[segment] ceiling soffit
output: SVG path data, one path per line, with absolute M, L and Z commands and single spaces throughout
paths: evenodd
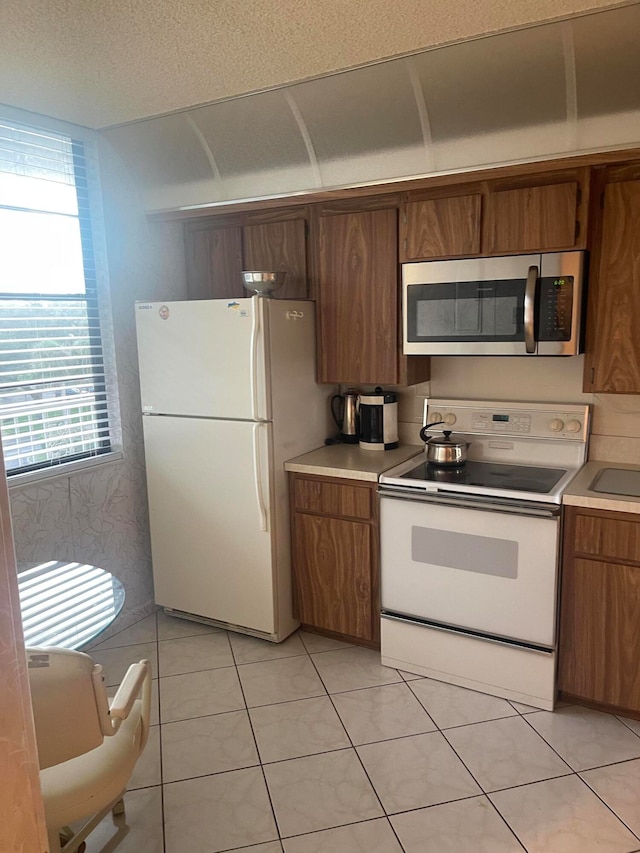
M 633 34 L 640 32 L 640 4 L 633 5 L 460 43 L 276 89 L 102 131 L 105 142 L 115 148 L 143 188 L 147 209 L 160 209 L 281 195 L 558 156 L 640 144 L 640 54 Z

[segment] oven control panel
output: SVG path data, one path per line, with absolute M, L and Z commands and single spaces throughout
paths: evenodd
M 496 413 L 472 412 L 472 428 L 474 431 L 487 432 L 492 432 L 504 434 L 519 433 L 529 434 L 531 431 L 531 417 L 528 415 L 512 415 L 502 412 Z
M 516 437 L 560 439 L 586 442 L 589 412 L 588 406 L 547 403 L 481 403 L 469 401 L 436 400 L 426 398 L 424 410 L 424 423 L 441 423 L 443 428 L 450 428 L 460 433 L 476 433 L 484 435 L 503 435 Z

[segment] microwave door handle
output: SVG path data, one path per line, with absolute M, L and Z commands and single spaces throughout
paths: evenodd
M 527 354 L 531 354 L 535 353 L 536 345 L 534 320 L 535 322 L 535 298 L 539 269 L 535 266 L 530 266 L 528 271 L 525 289 L 524 304 L 524 325 L 525 349 Z

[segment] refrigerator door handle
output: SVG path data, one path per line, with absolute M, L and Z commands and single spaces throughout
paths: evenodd
M 256 492 L 256 496 L 261 519 L 260 528 L 263 531 L 268 531 L 267 512 L 264 500 L 262 474 L 260 446 L 260 429 L 263 424 L 257 422 L 253 428 L 254 450 L 254 480 Z
M 252 297 L 252 305 L 253 309 L 250 350 L 250 374 L 251 396 L 251 404 L 252 420 L 258 420 L 258 398 L 257 375 L 257 359 L 258 339 L 260 330 L 259 321 L 259 311 L 260 307 L 259 297 Z

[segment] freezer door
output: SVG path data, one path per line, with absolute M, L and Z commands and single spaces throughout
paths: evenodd
M 143 412 L 245 420 L 269 419 L 264 359 L 264 326 L 260 299 L 243 299 L 140 303 L 135 305 L 142 407 Z
M 270 634 L 276 631 L 275 595 L 272 549 L 269 467 L 271 424 L 265 424 L 164 416 L 145 416 L 143 420 L 152 546 L 153 570 L 156 602 L 160 605 Z

